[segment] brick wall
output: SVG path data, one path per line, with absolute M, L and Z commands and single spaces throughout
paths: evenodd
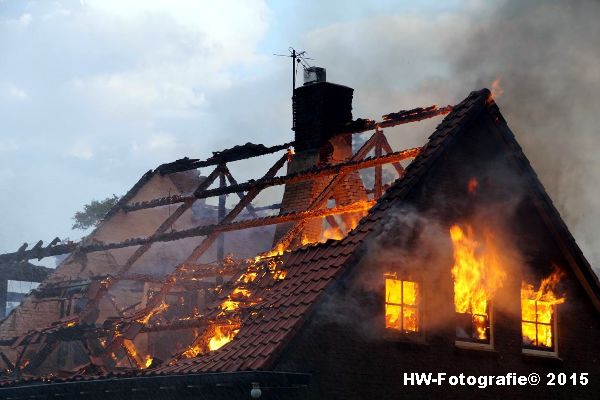
M 352 121 L 352 101 L 353 89 L 326 82 L 301 86 L 295 92 L 294 99 L 295 143 L 296 153 L 293 159 L 288 165 L 288 174 L 308 169 L 317 166 L 338 163 L 348 160 L 352 155 L 352 134 L 336 134 L 344 124 Z M 329 183 L 333 176 L 286 185 L 282 201 L 281 213 L 305 210 Z M 358 172 L 354 172 L 347 175 L 339 185 L 332 191 L 330 199 L 334 199 L 337 206 L 368 199 Z M 297 245 L 303 237 L 310 242 L 320 241 L 324 218 L 314 218 L 307 222 L 302 232 L 292 245 Z M 277 225 L 274 242 L 276 242 L 295 224 L 290 223 Z M 346 226 L 353 226 L 355 221 L 360 220 L 361 213 L 345 214 L 342 218 Z

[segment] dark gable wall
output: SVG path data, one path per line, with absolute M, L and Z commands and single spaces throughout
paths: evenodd
M 520 398 L 531 395 L 552 398 L 600 398 L 600 316 L 558 249 L 535 206 L 529 184 L 508 151 L 491 118 L 485 114 L 459 135 L 404 203 L 380 221 L 381 228 L 361 250 L 359 258 L 317 306 L 315 311 L 277 361 L 275 369 L 312 373 L 311 399 L 443 398 L 497 398 L 501 396 Z M 451 272 L 453 250 L 447 233 L 450 224 L 464 220 L 494 227 L 494 232 L 503 232 L 497 243 L 512 243 L 516 248 L 505 252 L 509 267 L 508 279 L 496 297 L 494 308 L 494 351 L 461 350 L 455 347 L 453 292 Z M 568 299 L 558 310 L 559 361 L 521 355 L 520 284 L 522 276 L 534 278 L 536 283 L 552 271 L 551 264 L 559 265 L 565 273 L 560 288 Z M 383 271 L 393 270 L 422 282 L 424 336 L 419 340 L 408 341 L 389 337 L 383 328 Z M 429 387 L 403 386 L 403 372 L 439 372 L 451 374 L 495 375 L 513 372 L 522 374 L 539 373 L 545 382 L 547 372 L 589 372 L 589 384 L 585 386 L 492 387 L 485 389 L 455 386 Z M 468 195 L 467 183 L 474 175 L 480 184 L 475 195 Z

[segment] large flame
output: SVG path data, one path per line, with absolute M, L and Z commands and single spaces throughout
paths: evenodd
M 556 287 L 563 275 L 557 268 L 551 275 L 541 281 L 539 289 L 535 290 L 534 286 L 523 281 L 521 291 L 522 324 L 523 344 L 538 347 L 553 348 L 553 319 L 555 307 L 554 306 L 565 302 L 565 297 L 560 297 L 556 292 Z
M 450 229 L 450 236 L 453 244 L 454 264 L 451 271 L 454 281 L 454 300 L 456 313 L 471 314 L 475 330 L 473 334 L 475 339 L 483 340 L 488 339 L 487 330 L 489 315 L 489 302 L 497 291 L 502 285 L 506 275 L 501 265 L 499 254 L 494 244 L 493 236 L 486 232 L 483 245 L 475 239 L 472 227 L 467 225 L 463 228 L 454 224 Z

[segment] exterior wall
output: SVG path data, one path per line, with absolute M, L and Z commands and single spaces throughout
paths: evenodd
M 482 120 L 475 124 L 472 131 L 464 134 L 445 153 L 441 162 L 428 173 L 425 183 L 404 202 L 382 219 L 380 229 L 365 243 L 359 261 L 345 270 L 345 275 L 318 305 L 310 318 L 275 363 L 278 370 L 312 373 L 311 399 L 413 398 L 521 398 L 528 397 L 597 399 L 600 392 L 600 316 L 551 234 L 522 173 L 494 133 L 487 130 L 488 121 Z M 508 277 L 493 299 L 493 350 L 462 349 L 455 345 L 455 318 L 451 269 L 453 263 L 452 248 L 448 233 L 449 226 L 461 220 L 491 226 L 502 249 L 502 261 Z M 558 357 L 541 357 L 522 354 L 521 340 L 520 285 L 524 277 L 534 277 L 536 285 L 552 271 L 552 263 L 564 272 L 559 289 L 567 301 L 557 307 L 558 331 Z M 384 327 L 384 272 L 394 271 L 420 283 L 422 296 L 421 309 L 421 335 L 417 337 L 391 335 Z M 443 372 L 454 375 L 505 375 L 511 371 L 524 376 L 536 371 L 544 382 L 536 387 L 493 386 L 486 389 L 464 386 L 406 386 L 403 380 L 405 372 Z M 546 386 L 548 373 L 576 373 L 589 372 L 589 385 Z M 469 195 L 466 188 L 468 180 L 474 176 L 479 180 L 478 194 Z

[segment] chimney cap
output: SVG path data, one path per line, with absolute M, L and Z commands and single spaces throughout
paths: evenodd
M 304 85 L 320 82 L 326 82 L 326 70 L 325 68 L 313 66 L 314 67 L 309 67 L 304 69 Z

